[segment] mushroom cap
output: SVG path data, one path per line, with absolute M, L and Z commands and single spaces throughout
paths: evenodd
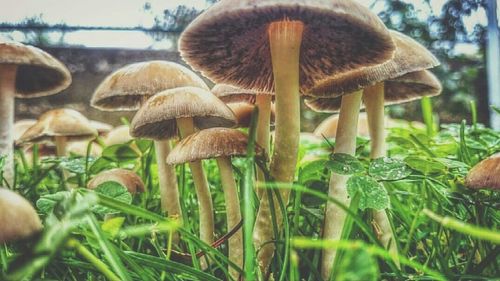
M 90 139 L 97 136 L 97 130 L 91 126 L 90 121 L 78 111 L 70 109 L 53 109 L 41 115 L 37 123 L 28 129 L 21 137 L 18 141 L 19 144 L 39 142 L 50 141 L 57 136 L 62 136 L 66 137 L 71 141 Z
M 90 123 L 92 127 L 96 129 L 99 135 L 101 135 L 109 133 L 113 128 L 113 126 L 109 124 L 102 122 L 94 120 L 90 120 Z
M 111 130 L 106 136 L 103 140 L 106 146 L 110 146 L 114 145 L 127 143 L 133 139 L 131 135 L 130 134 L 130 130 L 129 126 L 125 125 L 121 125 Z
M 141 178 L 135 173 L 129 170 L 117 168 L 101 172 L 94 177 L 89 182 L 87 186 L 88 189 L 95 189 L 103 183 L 111 181 L 116 182 L 126 187 L 129 192 L 133 194 L 139 192 L 144 192 L 145 190 L 144 184 Z
M 500 190 L 500 153 L 498 153 L 482 161 L 473 167 L 469 172 L 466 178 L 465 184 L 468 188 L 475 189 L 485 189 Z
M 425 96 L 435 96 L 440 94 L 442 90 L 441 84 L 435 76 L 429 70 L 421 70 L 423 71 L 412 72 L 404 75 L 397 78 L 388 80 L 384 82 L 385 94 L 385 104 L 387 105 L 398 104 L 413 101 L 421 98 Z M 305 103 L 311 109 L 318 112 L 338 112 L 340 109 L 342 97 L 328 98 L 306 98 Z M 363 104 L 361 108 L 365 108 Z
M 10 190 L 4 188 L 0 188 L 0 226 L 0 243 L 4 243 L 29 237 L 40 231 L 42 228 L 42 224 L 37 213 L 31 204 L 22 196 Z
M 393 59 L 378 65 L 361 68 L 329 77 L 318 83 L 314 87 L 308 91 L 307 95 L 318 97 L 337 97 L 343 94 L 348 94 L 379 82 L 396 78 L 408 73 L 428 69 L 439 65 L 437 58 L 428 50 L 414 39 L 396 31 L 390 31 L 396 45 L 396 51 Z
M 130 133 L 133 137 L 142 138 L 146 138 L 156 140 L 169 139 L 177 136 L 177 131 L 176 118 L 192 118 L 196 127 L 200 129 L 204 129 L 214 127 L 232 127 L 236 125 L 236 120 L 234 115 L 230 108 L 208 90 L 192 87 L 183 87 L 164 91 L 155 95 L 149 99 L 147 101 L 136 114 L 132 120 Z
M 37 120 L 33 119 L 21 119 L 23 120 L 19 120 L 14 123 L 14 140 L 16 141 L 31 127 L 37 123 Z
M 241 128 L 247 128 L 250 126 L 252 114 L 255 107 L 254 105 L 244 102 L 238 102 L 236 103 L 229 103 L 227 104 L 228 106 L 233 112 L 236 117 L 237 121 L 237 126 Z M 274 122 L 275 118 L 275 109 L 274 105 L 272 106 L 271 107 L 271 126 Z
M 274 97 L 274 93 L 270 92 L 266 92 L 250 90 L 245 89 L 230 85 L 226 84 L 217 84 L 211 89 L 212 93 L 220 99 L 227 104 L 230 103 L 236 103 L 243 102 L 253 104 L 255 104 L 257 95 L 270 95 Z
M 75 141 L 70 143 L 67 148 L 68 152 L 81 156 L 86 156 L 89 143 L 89 141 L 87 140 L 84 140 L 80 141 Z M 98 145 L 96 143 L 92 142 L 90 147 L 89 156 L 96 157 L 100 156 L 102 153 L 102 148 Z
M 8 42 L 0 40 L 0 64 L 9 64 L 18 66 L 17 70 L 15 87 L 16 91 L 15 96 L 18 98 L 31 98 L 52 95 L 60 92 L 68 87 L 72 81 L 70 72 L 61 62 L 46 52 L 38 48 L 15 42 Z
M 103 111 L 133 111 L 138 110 L 143 102 L 155 94 L 165 90 L 180 87 L 185 87 L 189 86 L 202 88 L 208 90 L 208 87 L 202 79 L 189 69 L 177 63 L 165 61 L 149 61 L 131 64 L 121 68 L 106 77 L 97 88 L 94 93 L 91 100 L 91 106 Z
M 244 133 L 236 129 L 222 128 L 211 128 L 209 129 L 203 130 L 191 135 L 180 141 L 170 153 L 167 158 L 167 163 L 171 165 L 221 157 L 232 157 L 245 156 L 247 152 L 248 140 L 248 136 Z M 256 155 L 260 156 L 264 155 L 261 147 L 256 144 Z
M 303 92 L 325 77 L 362 67 L 381 63 L 392 58 L 395 46 L 387 29 L 378 17 L 367 8 L 350 0 L 223 0 L 215 4 L 199 16 L 184 30 L 179 41 L 179 48 L 182 58 L 191 66 L 216 83 L 226 83 L 249 89 L 270 92 L 274 92 L 274 81 L 270 49 L 267 30 L 269 23 L 286 20 L 304 22 L 303 38 L 300 53 L 300 85 Z

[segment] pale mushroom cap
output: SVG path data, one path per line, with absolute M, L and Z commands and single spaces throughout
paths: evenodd
M 15 42 L 0 41 L 0 64 L 10 64 L 17 65 L 16 84 L 16 91 L 15 96 L 18 98 L 31 98 L 52 95 L 60 92 L 68 87 L 71 83 L 71 75 L 68 69 L 58 60 L 41 49 Z
M 185 87 L 189 86 L 196 87 L 208 90 L 208 87 L 202 79 L 189 69 L 179 64 L 166 61 L 149 61 L 131 64 L 119 69 L 105 78 L 95 91 L 91 100 L 91 105 L 99 110 L 108 111 L 134 111 L 139 109 L 142 103 L 150 97 L 162 91 L 179 87 Z
M 173 138 L 177 135 L 177 131 L 176 118 L 192 118 L 196 127 L 200 129 L 204 129 L 214 127 L 232 127 L 236 125 L 236 120 L 234 115 L 230 108 L 210 92 L 201 88 L 189 87 L 184 87 L 165 91 L 155 95 L 146 102 L 137 113 L 131 123 L 131 136 L 139 138 L 145 138 L 157 140 Z
M 14 125 L 14 140 L 16 141 L 31 127 L 37 123 L 37 120 L 33 119 L 24 119 L 22 120 L 16 121 Z
M 400 77 L 408 73 L 432 68 L 439 65 L 437 58 L 427 49 L 415 40 L 401 33 L 394 31 L 390 31 L 396 45 L 396 50 L 394 58 L 381 64 L 369 67 L 365 67 L 337 75 L 329 77 L 315 85 L 307 94 L 316 97 L 337 97 L 343 94 L 350 93 L 364 88 L 379 82 Z
M 29 237 L 42 230 L 42 224 L 37 213 L 33 207 L 25 198 L 14 192 L 4 188 L 0 188 L 0 243 L 5 243 Z
M 90 120 L 90 123 L 92 127 L 96 129 L 99 135 L 103 135 L 109 133 L 113 128 L 113 126 L 109 124 L 102 122 L 94 120 Z
M 211 89 L 212 93 L 220 99 L 227 104 L 232 103 L 237 103 L 244 102 L 252 104 L 255 104 L 257 95 L 270 95 L 274 97 L 274 93 L 270 92 L 266 92 L 250 90 L 245 89 L 230 85 L 226 84 L 217 84 Z
M 468 188 L 475 189 L 485 189 L 500 190 L 500 152 L 482 161 L 472 168 L 469 172 L 466 179 L 465 184 Z
M 216 83 L 225 83 L 249 89 L 270 92 L 274 92 L 274 82 L 267 28 L 270 23 L 285 20 L 304 22 L 303 38 L 300 53 L 300 80 L 301 90 L 306 90 L 325 77 L 362 67 L 381 63 L 392 58 L 395 47 L 389 32 L 379 18 L 365 7 L 350 0 L 223 0 L 212 6 L 192 22 L 183 32 L 179 41 L 179 49 L 184 60 L 195 69 Z
M 435 76 L 427 70 L 420 71 L 409 73 L 397 78 L 385 81 L 385 105 L 399 104 L 416 100 L 426 96 L 435 96 L 440 94 L 442 90 L 442 86 Z M 332 113 L 340 111 L 341 97 L 337 97 L 335 98 L 309 98 L 305 100 L 305 104 L 314 111 L 321 112 L 330 112 Z
M 315 130 L 313 134 L 319 137 L 335 138 L 337 130 L 339 117 L 338 115 L 332 115 L 319 124 Z M 369 129 L 368 125 L 367 114 L 363 112 L 359 114 L 358 123 L 358 136 L 369 137 Z M 385 127 L 389 128 L 397 126 L 397 122 L 387 116 L 385 119 Z
M 75 154 L 81 156 L 86 156 L 88 148 L 89 142 L 84 140 L 83 141 L 79 141 L 71 142 L 68 146 L 67 151 L 73 154 Z M 89 156 L 96 157 L 100 156 L 102 152 L 102 148 L 98 145 L 95 143 L 93 141 L 90 147 Z
M 111 169 L 113 170 L 104 171 L 98 174 L 88 183 L 87 188 L 90 189 L 96 189 L 100 185 L 104 183 L 109 181 L 116 182 L 126 187 L 129 192 L 133 194 L 139 192 L 144 192 L 145 190 L 144 184 L 141 178 L 135 173 L 129 170 L 116 168 L 118 169 Z
M 233 112 L 236 117 L 237 121 L 237 126 L 243 128 L 248 128 L 250 125 L 251 119 L 255 106 L 251 104 L 244 102 L 238 102 L 236 103 L 229 103 L 227 104 L 228 106 Z M 274 104 L 271 108 L 271 124 L 273 124 L 275 119 L 275 108 Z
M 248 140 L 248 136 L 239 130 L 226 128 L 212 128 L 203 130 L 191 135 L 180 141 L 170 153 L 167 158 L 167 163 L 171 165 L 221 157 L 232 157 L 245 156 L 247 152 Z M 256 145 L 256 155 L 263 156 L 263 151 L 260 146 Z
M 133 139 L 130 135 L 130 130 L 129 126 L 125 125 L 122 125 L 117 127 L 110 131 L 104 139 L 104 142 L 106 146 L 110 146 L 114 145 L 127 143 Z
M 97 130 L 92 127 L 88 119 L 76 110 L 68 109 L 54 109 L 56 110 L 51 110 L 41 115 L 37 123 L 26 131 L 21 137 L 18 142 L 19 144 L 37 142 L 50 141 L 57 136 L 64 136 L 71 140 L 75 140 L 90 139 L 97 136 Z

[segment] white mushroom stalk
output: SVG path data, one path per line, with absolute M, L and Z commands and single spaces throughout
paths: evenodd
M 386 156 L 385 130 L 384 95 L 385 91 L 384 83 L 382 82 L 373 86 L 365 88 L 363 98 L 367 115 L 371 144 L 371 159 L 381 158 Z M 374 211 L 373 215 L 374 221 L 377 226 L 377 236 L 381 243 L 389 252 L 394 261 L 398 264 L 398 251 L 397 244 L 394 239 L 394 233 L 388 216 L 386 210 L 382 210 L 378 211 Z
M 275 87 L 275 100 L 276 112 L 275 123 L 276 127 L 275 134 L 274 148 L 271 160 L 270 172 L 276 182 L 293 184 L 297 162 L 300 134 L 300 111 L 299 72 L 300 50 L 304 25 L 301 21 L 293 21 L 285 20 L 270 24 L 268 29 Z M 257 248 L 274 238 L 269 200 L 265 191 L 261 198 L 254 231 L 254 242 Z M 261 270 L 265 272 L 272 258 L 274 249 L 274 244 L 266 244 L 259 252 L 258 259 Z M 277 223 L 280 224 L 282 217 L 281 211 L 276 207 L 276 215 Z M 289 191 L 282 191 L 281 195 L 284 202 L 288 201 Z M 273 195 L 274 206 L 278 206 L 277 201 Z
M 362 91 L 343 96 L 340 111 L 335 143 L 334 153 L 340 153 L 354 155 L 356 148 L 356 140 L 359 112 L 361 103 Z M 323 234 L 323 239 L 328 240 L 340 240 L 347 215 L 344 210 L 335 204 L 327 202 L 325 214 Z M 334 198 L 348 207 L 350 204 L 350 199 L 347 192 L 347 183 L 349 176 L 332 173 L 329 186 L 329 191 L 328 196 Z M 335 261 L 337 252 L 335 249 L 323 249 L 321 265 L 321 275 L 324 280 L 329 280 L 331 273 L 332 267 Z
M 265 155 L 269 157 L 270 151 L 270 133 L 271 113 L 272 95 L 256 95 L 256 100 L 255 104 L 259 110 L 257 125 L 256 136 L 256 141 L 264 150 Z M 259 168 L 257 168 L 257 182 L 265 182 L 265 177 L 263 171 Z M 263 191 L 257 188 L 256 192 L 259 199 L 261 198 Z
M 170 140 L 163 141 L 154 141 L 158 170 L 159 185 L 161 200 L 161 206 L 167 213 L 170 218 L 182 219 L 182 214 L 180 205 L 179 192 L 177 186 L 177 178 L 174 164 L 173 166 L 166 163 L 166 159 L 172 148 Z
M 3 171 L 4 178 L 9 185 L 13 184 L 14 176 L 13 136 L 14 130 L 13 128 L 14 124 L 14 114 L 15 92 L 15 85 L 17 69 L 17 65 L 0 65 L 0 156 L 5 156 L 5 165 Z

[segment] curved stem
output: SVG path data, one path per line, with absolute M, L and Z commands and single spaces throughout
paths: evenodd
M 386 156 L 385 129 L 384 96 L 384 82 L 368 87 L 364 91 L 363 98 L 366 110 L 371 142 L 371 151 L 370 158 L 375 159 Z M 393 230 L 386 210 L 381 210 L 379 211 L 374 211 L 373 214 L 374 221 L 377 227 L 378 237 L 382 244 L 389 252 L 399 267 L 398 256 L 399 258 L 397 244 L 395 240 Z
M 225 157 L 219 157 L 217 161 L 221 176 L 221 181 L 223 190 L 225 197 L 226 208 L 227 226 L 228 230 L 232 229 L 239 224 L 242 218 L 240 208 L 240 204 L 236 182 L 234 177 L 230 159 Z M 243 268 L 243 233 L 240 228 L 229 240 L 228 243 L 229 257 L 228 255 L 229 260 L 241 268 Z M 239 280 L 239 272 L 230 266 L 229 273 L 234 280 Z
M 14 114 L 15 92 L 15 85 L 17 70 L 17 66 L 13 65 L 0 65 L 0 156 L 6 156 L 3 177 L 11 187 L 14 181 L 14 157 L 13 136 Z M 1 181 L 0 185 L 2 185 Z
M 268 29 L 275 87 L 276 125 L 274 147 L 270 167 L 271 176 L 278 182 L 293 184 L 298 155 L 300 132 L 300 113 L 299 74 L 300 50 L 304 26 L 302 22 L 285 20 L 271 23 Z M 265 243 L 273 239 L 273 232 L 270 209 L 265 191 L 260 200 L 261 204 L 257 214 L 254 232 L 254 243 L 258 249 Z M 265 274 L 273 256 L 274 244 L 270 243 L 262 247 L 258 256 L 258 260 L 261 271 Z M 289 191 L 282 190 L 281 194 L 284 204 L 288 202 Z M 277 221 L 280 226 L 282 216 L 281 211 L 277 210 L 276 215 Z M 273 195 L 273 200 L 277 200 Z
M 212 200 L 207 180 L 201 161 L 197 161 L 189 163 L 198 199 L 199 205 L 200 235 L 201 240 L 208 244 L 212 244 L 214 240 L 214 218 Z M 193 120 L 192 118 L 179 118 L 176 120 L 182 139 L 194 133 L 195 131 Z
M 264 149 L 266 154 L 269 155 L 270 151 L 270 131 L 271 113 L 272 95 L 257 95 L 255 104 L 259 109 L 258 121 L 257 125 L 256 136 L 256 142 Z M 258 182 L 265 182 L 265 176 L 263 172 L 260 168 L 257 168 L 256 176 Z M 256 192 L 259 199 L 262 197 L 263 189 L 257 189 Z
M 355 93 L 343 96 L 340 111 L 335 143 L 334 153 L 341 153 L 353 155 L 355 154 L 358 121 L 362 92 L 355 92 Z M 335 204 L 328 202 L 326 207 L 323 234 L 323 239 L 327 239 L 337 240 L 341 238 L 342 232 L 346 218 L 346 212 Z M 329 186 L 329 196 L 336 199 L 341 202 L 346 206 L 350 206 L 350 199 L 347 193 L 347 184 L 348 176 L 332 173 Z M 321 275 L 324 280 L 329 280 L 331 273 L 332 267 L 335 261 L 337 251 L 334 249 L 325 249 L 323 252 L 321 268 Z

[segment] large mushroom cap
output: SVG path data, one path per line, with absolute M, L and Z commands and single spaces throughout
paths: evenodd
M 90 120 L 90 123 L 92 127 L 96 129 L 99 135 L 104 135 L 110 132 L 113 128 L 113 126 L 109 124 L 102 122 L 94 120 Z
M 139 192 L 144 192 L 145 190 L 144 184 L 141 178 L 135 173 L 129 170 L 117 168 L 102 172 L 98 174 L 88 183 L 87 188 L 90 189 L 96 189 L 100 185 L 104 183 L 109 181 L 116 182 L 126 187 L 129 192 L 133 194 Z
M 68 69 L 59 61 L 41 49 L 15 42 L 6 42 L 0 40 L 0 64 L 18 65 L 15 85 L 16 89 L 15 96 L 19 98 L 29 98 L 45 96 L 55 94 L 67 88 L 71 83 L 71 75 Z
M 91 100 L 91 105 L 96 108 L 105 111 L 116 111 L 120 110 L 131 111 L 138 110 L 142 103 L 144 101 L 151 96 L 164 90 L 180 87 L 191 86 L 209 90 L 208 87 L 202 79 L 189 69 L 176 63 L 165 61 L 150 61 L 131 64 L 124 67 L 107 76 L 95 91 Z
M 405 35 L 395 31 L 390 31 L 396 45 L 396 51 L 393 59 L 378 65 L 362 68 L 332 76 L 316 84 L 307 94 L 316 97 L 336 97 L 346 93 L 351 93 L 378 82 L 396 78 L 404 75 L 408 73 L 428 69 L 439 65 L 439 62 L 435 56 L 423 46 L 415 40 Z
M 427 96 L 435 96 L 440 94 L 442 90 L 441 84 L 433 74 L 427 70 L 420 71 L 409 73 L 397 78 L 385 81 L 385 104 L 388 105 L 409 102 Z M 341 101 L 341 97 L 334 98 L 309 98 L 305 100 L 305 104 L 314 111 L 321 112 L 338 112 L 340 109 Z
M 18 141 L 19 144 L 36 142 L 51 141 L 54 137 L 61 136 L 66 137 L 70 140 L 76 140 L 89 139 L 97 136 L 97 130 L 93 127 L 88 119 L 76 110 L 68 109 L 54 109 L 56 110 L 51 110 L 41 115 L 37 123 L 25 132 Z
M 22 135 L 31 127 L 37 123 L 37 120 L 33 119 L 21 119 L 23 120 L 19 120 L 14 123 L 14 139 L 15 141 L 19 140 Z
M 121 125 L 113 129 L 108 133 L 104 139 L 104 143 L 106 146 L 110 146 L 120 144 L 124 144 L 132 140 L 133 139 L 130 135 L 130 130 L 129 126 L 125 125 Z
M 248 136 L 239 130 L 226 128 L 212 128 L 200 131 L 187 137 L 178 143 L 174 149 L 172 150 L 167 158 L 167 163 L 172 165 L 175 164 L 179 164 L 207 159 L 222 157 L 244 156 L 246 154 L 248 143 Z M 256 155 L 263 156 L 263 151 L 260 146 L 256 145 Z
M 249 89 L 274 92 L 274 80 L 267 29 L 270 23 L 284 20 L 304 22 L 304 30 L 300 58 L 300 85 L 303 90 L 312 86 L 319 80 L 336 73 L 340 73 L 361 67 L 384 62 L 392 58 L 395 46 L 388 31 L 378 17 L 360 4 L 350 0 L 222 0 L 211 7 L 192 22 L 181 35 L 179 46 L 183 59 L 194 68 L 216 83 L 227 83 Z
M 500 152 L 482 161 L 472 168 L 469 172 L 466 179 L 465 185 L 472 189 L 485 189 L 500 190 Z
M 190 87 L 183 87 L 169 90 L 157 94 L 149 99 L 136 114 L 131 124 L 131 136 L 141 138 L 147 138 L 156 140 L 174 138 L 177 134 L 176 118 L 192 118 L 196 127 L 203 129 L 214 127 L 233 127 L 236 123 L 235 117 L 231 109 L 209 91 L 200 88 Z
M 228 106 L 233 112 L 236 117 L 237 121 L 237 126 L 243 128 L 248 128 L 250 127 L 251 119 L 255 106 L 251 104 L 244 102 L 238 102 L 236 103 L 229 103 L 227 104 Z M 272 106 L 271 107 L 271 120 L 270 118 L 271 126 L 274 122 L 275 118 L 275 109 L 274 105 Z
M 42 229 L 42 225 L 38 215 L 33 207 L 25 198 L 14 192 L 4 188 L 0 188 L 0 243 L 4 243 L 22 239 L 33 235 Z
M 238 103 L 243 102 L 251 104 L 255 104 L 257 95 L 269 95 L 274 96 L 274 93 L 270 92 L 257 91 L 253 90 L 249 90 L 230 85 L 226 84 L 217 84 L 211 89 L 212 93 L 220 99 L 227 104 L 230 103 Z

